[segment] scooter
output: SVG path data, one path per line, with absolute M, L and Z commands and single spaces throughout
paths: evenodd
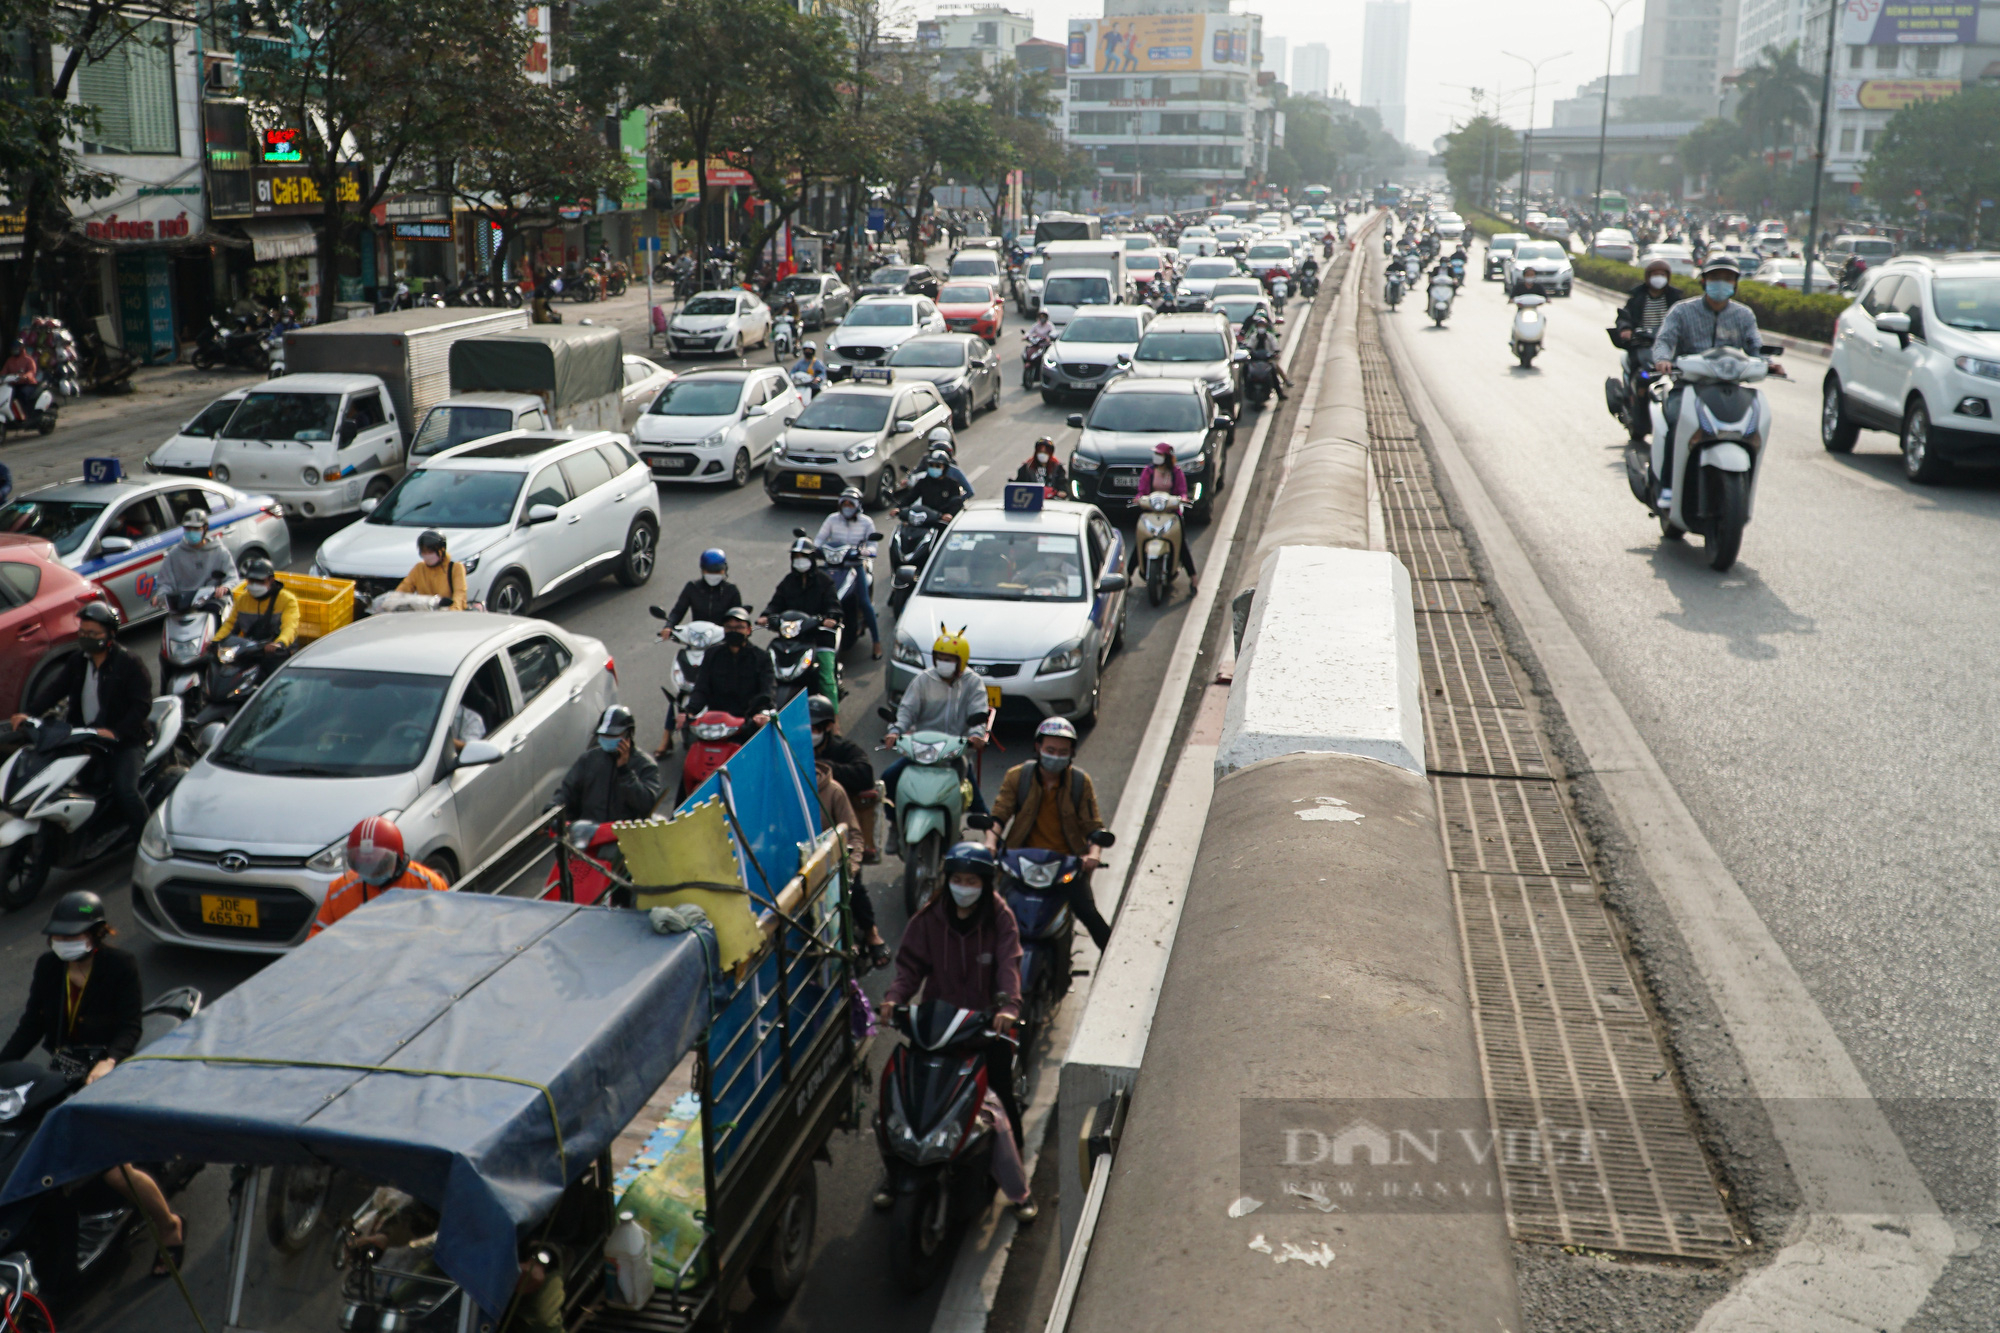
M 1272 278 L 1269 287 L 1274 314 L 1282 315 L 1290 290 L 1289 281 L 1283 273 L 1277 273 Z
M 56 426 L 58 413 L 57 396 L 53 387 L 46 383 L 25 383 L 22 376 L 7 376 L 0 379 L 0 441 L 4 441 L 6 431 L 33 429 L 41 436 L 49 435 Z
M 195 713 L 188 728 L 193 734 L 193 750 L 205 754 L 219 740 L 227 725 L 283 661 L 289 656 L 289 651 L 266 652 L 264 643 L 233 634 L 227 640 L 209 645 L 208 662 L 202 689 L 203 706 Z
M 920 501 L 915 501 L 903 509 L 899 525 L 890 538 L 890 564 L 893 571 L 889 605 L 892 615 L 899 616 L 912 593 L 917 579 L 943 530 L 950 523 L 950 516 L 927 506 Z
M 667 637 L 679 646 L 670 668 L 671 687 L 661 687 L 668 702 L 664 729 L 670 736 L 678 722 L 685 727 L 687 720 L 687 706 L 701 665 L 707 652 L 721 645 L 724 639 L 724 631 L 719 625 L 705 621 L 689 621 L 672 629 Z M 650 606 L 649 611 L 654 618 L 664 621 L 668 613 L 656 606 Z
M 1386 275 L 1384 299 L 1390 309 L 1397 308 L 1404 293 L 1405 280 L 1403 272 L 1400 268 L 1391 268 Z
M 1029 342 L 1023 347 L 1022 360 L 1023 365 L 1022 380 L 1022 389 L 1031 390 L 1039 386 L 1042 376 L 1042 362 L 1047 349 L 1052 344 Z
M 1140 543 L 1149 604 L 1156 607 L 1170 594 L 1178 572 L 1181 543 L 1184 539 L 1183 512 L 1189 501 L 1169 492 L 1152 492 L 1135 498 L 1132 504 L 1142 511 L 1137 521 L 1136 538 Z M 1253 368 L 1261 363 L 1253 360 Z
M 804 370 L 796 370 L 790 376 L 791 382 L 800 397 L 802 405 L 810 404 L 815 396 L 820 384 L 813 374 Z
M 939 888 L 944 851 L 959 841 L 962 819 L 972 800 L 971 780 L 961 777 L 954 762 L 968 750 L 966 738 L 930 730 L 899 737 L 894 748 L 897 754 L 909 760 L 890 796 L 893 816 L 888 823 L 896 846 L 892 849 L 904 862 L 903 884 L 905 911 L 911 915 Z M 893 726 L 895 713 L 884 707 L 878 713 Z
M 882 1072 L 875 1121 L 876 1137 L 894 1200 L 891 1216 L 891 1269 L 905 1289 L 917 1291 L 927 1287 L 948 1259 L 958 1231 L 985 1208 L 995 1190 L 991 1175 L 995 1127 L 983 1112 L 988 1085 L 985 1047 L 1002 1037 L 992 1029 L 992 1013 L 958 1009 L 933 999 L 898 1009 L 891 1023 L 908 1041 L 892 1048 Z
M 770 336 L 770 343 L 774 361 L 781 362 L 793 354 L 796 333 L 793 318 L 789 315 L 781 315 L 773 320 Z
M 781 613 L 771 629 L 775 637 L 768 646 L 773 660 L 778 696 L 775 707 L 781 707 L 802 690 L 808 693 L 820 692 L 818 650 L 831 646 L 837 665 L 842 638 L 839 629 L 827 630 L 812 613 L 794 610 Z
M 1522 368 L 1529 368 L 1541 349 L 1546 326 L 1545 314 L 1541 308 L 1546 304 L 1546 298 L 1536 294 L 1525 293 L 1511 299 L 1515 308 L 1510 335 L 1510 347 Z
M 1744 529 L 1751 516 L 1761 451 L 1770 430 L 1770 408 L 1765 395 L 1752 386 L 1783 368 L 1729 346 L 1679 358 L 1673 365 L 1673 386 L 1657 384 L 1649 397 L 1653 436 L 1651 451 L 1633 442 L 1624 450 L 1628 483 L 1634 495 L 1658 517 L 1664 541 L 1676 541 L 1690 531 L 1703 536 L 1711 569 L 1727 571 L 1737 558 Z M 1665 408 L 1672 393 L 1681 397 L 1671 431 Z M 1672 476 L 1662 478 L 1663 455 L 1671 439 L 1673 456 Z M 1663 508 L 1662 493 L 1671 488 Z
M 842 646 L 859 644 L 865 636 L 867 622 L 863 605 L 872 594 L 870 567 L 876 552 L 877 535 L 872 533 L 859 545 L 830 544 L 821 548 L 822 560 L 836 587 L 842 611 Z
M 716 709 L 710 709 L 693 718 L 688 728 L 692 735 L 683 764 L 676 804 L 684 802 L 689 794 L 732 757 L 748 739 L 745 719 Z
M 198 590 L 177 591 L 169 594 L 160 650 L 160 694 L 181 698 L 185 716 L 193 716 L 202 707 L 205 667 L 214 630 L 218 627 L 224 609 L 219 590 L 225 578 L 219 571 L 214 577 L 215 586 L 205 592 Z
M 14 734 L 26 734 L 28 743 L 0 766 L 0 897 L 0 908 L 16 912 L 35 900 L 52 869 L 77 867 L 105 854 L 131 833 L 111 792 L 108 768 L 113 743 L 91 730 L 73 729 L 64 721 L 29 719 Z M 148 713 L 154 739 L 142 758 L 139 786 L 148 811 L 158 807 L 187 770 L 169 762 L 182 730 L 183 711 L 180 700 L 165 696 L 154 700 Z
M 1631 342 L 1621 343 L 1618 336 L 1621 330 L 1616 326 L 1606 331 L 1614 347 L 1630 355 L 1621 361 L 1621 374 L 1606 378 L 1605 392 L 1607 411 L 1626 427 L 1630 444 L 1642 444 L 1651 431 L 1650 409 L 1651 387 L 1656 378 L 1650 353 L 1654 336 L 1640 329 L 1631 330 Z
M 202 335 L 191 359 L 197 369 L 209 370 L 232 364 L 260 373 L 269 369 L 269 357 L 265 348 L 261 331 L 240 320 L 234 328 L 226 328 L 218 318 L 211 316 L 208 329 Z
M 1436 327 L 1442 327 L 1449 315 L 1455 290 L 1447 272 L 1438 269 L 1432 276 L 1428 290 L 1429 295 L 1428 312 Z
M 1246 354 L 1246 363 L 1244 371 L 1244 388 L 1246 398 L 1250 405 L 1261 408 L 1267 403 L 1276 387 L 1275 363 L 1269 353 L 1250 352 Z

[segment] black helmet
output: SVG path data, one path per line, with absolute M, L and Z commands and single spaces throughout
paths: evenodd
M 810 723 L 814 726 L 837 721 L 837 707 L 831 699 L 822 694 L 815 693 L 809 696 L 808 704 Z
M 953 845 L 948 851 L 942 863 L 942 874 L 948 880 L 953 873 L 976 873 L 989 888 L 993 882 L 997 863 L 995 854 L 982 843 L 966 841 Z
M 85 890 L 75 890 L 66 894 L 57 901 L 43 931 L 45 935 L 69 936 L 86 934 L 108 923 L 103 901 L 98 894 Z
M 819 553 L 816 543 L 809 537 L 801 536 L 794 539 L 789 548 L 790 555 L 794 557 L 803 556 L 810 558 L 816 558 Z
M 596 734 L 602 736 L 620 736 L 632 733 L 636 730 L 635 718 L 630 708 L 621 704 L 614 704 L 607 707 L 601 716 L 596 728 Z
M 79 619 L 102 625 L 108 633 L 115 635 L 119 627 L 119 619 L 117 614 L 109 605 L 102 601 L 93 601 L 84 605 L 78 613 Z
M 941 448 L 934 448 L 928 452 L 923 461 L 926 468 L 934 466 L 948 470 L 952 462 L 950 454 Z
M 275 570 L 272 561 L 262 556 L 253 556 L 245 561 L 242 567 L 242 572 L 245 578 L 251 580 L 268 580 L 274 578 Z
M 443 533 L 433 529 L 429 529 L 420 534 L 416 541 L 419 552 L 433 551 L 444 552 L 447 548 L 447 542 Z

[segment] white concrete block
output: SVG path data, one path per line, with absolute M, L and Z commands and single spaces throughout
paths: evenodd
M 1267 759 L 1302 753 L 1336 753 L 1376 759 L 1422 774 L 1425 770 L 1422 688 L 1410 577 L 1399 559 L 1387 552 L 1315 546 L 1284 546 L 1271 553 L 1263 564 L 1240 651 L 1216 761 L 1218 777 Z

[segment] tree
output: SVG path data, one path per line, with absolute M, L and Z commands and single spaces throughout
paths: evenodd
M 1736 117 L 1748 132 L 1755 150 L 1776 152 L 1787 139 L 1787 131 L 1815 123 L 1818 77 L 1800 65 L 1797 41 L 1782 47 L 1766 45 L 1757 64 L 1743 71 L 1736 80 L 1740 95 Z
M 2000 88 L 1978 86 L 1939 101 L 1915 103 L 1898 111 L 1889 121 L 1864 171 L 1864 191 L 1891 216 L 1903 221 L 1921 221 L 1933 239 L 1967 239 L 1972 220 L 1982 212 L 1981 201 L 2000 197 Z
M 520 77 L 506 93 L 511 113 L 474 124 L 459 151 L 448 187 L 467 211 L 498 229 L 499 239 L 493 250 L 491 276 L 496 282 L 504 279 L 505 257 L 524 224 L 531 218 L 553 216 L 560 204 L 624 193 L 630 176 L 622 154 L 609 147 L 601 119 L 560 92 Z
M 1480 115 L 1447 135 L 1447 146 L 1443 155 L 1446 174 L 1457 198 L 1486 200 L 1493 185 L 1518 173 L 1522 164 L 1519 139 L 1514 130 L 1487 115 Z
M 1704 179 L 1713 185 L 1738 168 L 1749 156 L 1751 149 L 1749 136 L 1737 122 L 1720 118 L 1710 118 L 1682 137 L 1677 147 L 1677 156 L 1688 173 Z
M 1035 175 L 1061 175 L 1065 153 L 1053 123 L 1061 105 L 1053 78 L 1043 71 L 1024 71 L 1014 59 L 1006 58 L 989 67 L 974 67 L 953 86 L 987 108 L 1002 150 L 992 159 L 990 173 L 973 181 L 986 197 L 989 207 L 997 214 L 1007 175 L 1016 169 L 1026 172 L 1031 180 Z
M 772 90 L 764 97 L 733 99 L 722 129 L 732 147 L 724 156 L 751 175 L 758 197 L 770 206 L 770 217 L 748 222 L 739 245 L 740 266 L 747 272 L 766 243 L 792 217 L 803 202 L 809 176 L 825 172 L 842 138 L 840 83 L 845 64 L 838 45 L 838 29 L 829 17 L 807 17 L 787 8 L 784 21 L 771 24 L 761 49 Z
M 890 148 L 887 177 L 890 208 L 905 219 L 912 257 L 920 255 L 922 223 L 930 210 L 935 187 L 948 177 L 989 179 L 1007 152 L 985 107 L 965 97 L 933 100 L 921 83 L 903 86 L 897 99 L 887 105 Z

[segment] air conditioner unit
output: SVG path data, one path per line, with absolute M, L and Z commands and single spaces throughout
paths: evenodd
M 236 92 L 240 86 L 240 72 L 234 61 L 212 60 L 208 66 L 206 82 L 206 89 L 211 92 Z

